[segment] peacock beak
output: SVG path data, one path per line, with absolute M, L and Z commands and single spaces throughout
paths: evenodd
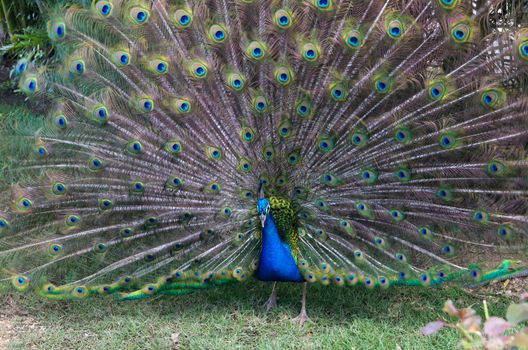
M 262 226 L 263 229 L 266 220 L 266 216 L 267 218 L 266 214 L 260 214 L 260 218 Z

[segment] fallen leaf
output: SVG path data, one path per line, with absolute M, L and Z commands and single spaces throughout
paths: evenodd
M 462 320 L 473 316 L 477 313 L 476 312 L 474 309 L 470 308 L 466 308 L 459 310 L 458 314 L 459 316 Z
M 471 333 L 476 333 L 480 332 L 481 317 L 477 316 L 471 316 L 466 318 L 461 321 L 461 326 L 467 331 Z
M 179 338 L 180 334 L 178 333 L 173 333 L 172 335 L 171 333 L 172 349 L 174 350 L 178 350 L 179 348 Z
M 528 328 L 525 328 L 523 331 L 515 335 L 515 336 L 512 342 L 511 341 L 511 345 L 516 346 L 520 348 L 527 348 L 528 346 Z
M 484 323 L 484 330 L 483 328 L 484 334 L 485 334 L 490 337 L 495 337 L 501 335 L 507 330 L 511 328 L 511 324 L 505 320 L 501 318 L 492 316 Z
M 485 344 L 485 349 L 488 350 L 503 350 L 510 341 L 510 337 L 495 337 L 493 338 L 488 340 Z
M 453 300 L 447 300 L 444 305 L 443 310 L 445 312 L 451 316 L 458 316 L 459 311 L 458 310 L 452 301 Z
M 422 335 L 427 336 L 431 335 L 437 332 L 444 327 L 445 323 L 445 322 L 441 320 L 437 320 L 429 323 L 422 327 L 421 330 Z

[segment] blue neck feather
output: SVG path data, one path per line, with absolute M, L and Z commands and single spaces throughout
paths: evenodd
M 264 281 L 278 281 L 301 282 L 305 281 L 301 274 L 291 253 L 289 245 L 281 241 L 277 228 L 271 213 L 267 215 L 262 234 L 262 248 L 257 275 L 257 279 Z

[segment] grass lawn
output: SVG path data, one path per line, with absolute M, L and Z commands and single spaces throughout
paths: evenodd
M 40 299 L 32 295 L 4 294 L 0 310 L 0 349 L 193 349 L 398 349 L 455 349 L 458 339 L 454 330 L 444 330 L 432 337 L 424 337 L 419 334 L 419 327 L 443 315 L 442 308 L 445 299 L 453 299 L 458 306 L 472 306 L 482 314 L 481 300 L 485 298 L 490 305 L 490 314 L 503 316 L 508 305 L 514 299 L 497 293 L 497 288 L 502 291 L 502 284 L 470 292 L 459 289 L 398 288 L 387 290 L 345 289 L 317 286 L 308 288 L 308 314 L 312 321 L 302 328 L 290 321 L 300 310 L 301 285 L 281 284 L 279 288 L 279 307 L 266 314 L 261 307 L 272 288 L 269 284 L 257 282 L 244 285 L 223 287 L 180 297 L 165 297 L 139 301 L 119 302 L 106 298 L 72 302 L 59 302 Z

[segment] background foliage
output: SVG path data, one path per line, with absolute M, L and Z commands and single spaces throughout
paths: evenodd
M 46 31 L 45 20 L 45 14 L 49 8 L 61 7 L 73 3 L 77 3 L 85 5 L 89 4 L 90 0 L 0 0 L 0 54 L 7 54 L 13 57 L 31 54 L 38 54 L 37 58 L 41 58 L 50 53 L 50 43 Z

